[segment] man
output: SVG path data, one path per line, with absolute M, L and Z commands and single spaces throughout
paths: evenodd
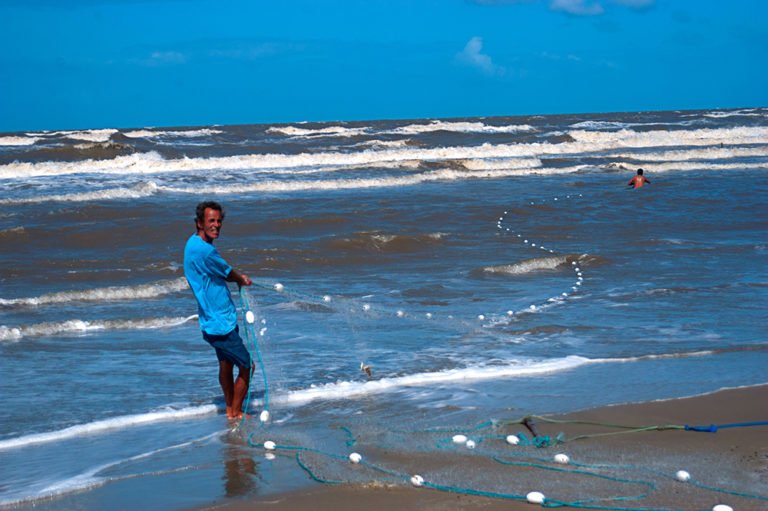
M 219 254 L 213 243 L 219 236 L 224 218 L 224 212 L 220 204 L 208 200 L 197 205 L 195 221 L 197 230 L 186 243 L 184 254 L 184 270 L 186 278 L 195 296 L 198 306 L 199 322 L 203 337 L 215 350 L 219 363 L 219 380 L 225 399 L 227 417 L 231 419 L 241 418 L 245 412 L 242 407 L 248 388 L 253 366 L 250 355 L 239 335 L 237 324 L 237 312 L 226 282 L 235 282 L 240 286 L 252 285 L 252 280 L 231 267 Z M 238 366 L 238 377 L 234 378 L 234 366 Z
M 633 188 L 637 188 L 641 187 L 645 184 L 650 184 L 650 180 L 649 180 L 643 176 L 643 169 L 641 168 L 637 170 L 637 174 L 629 181 L 628 186 L 631 186 Z

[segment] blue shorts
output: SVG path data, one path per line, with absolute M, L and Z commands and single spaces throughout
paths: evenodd
M 228 361 L 241 368 L 250 368 L 252 363 L 250 355 L 239 334 L 239 329 L 237 326 L 232 331 L 224 335 L 215 335 L 209 334 L 203 331 L 203 338 L 215 349 L 217 357 L 219 361 Z

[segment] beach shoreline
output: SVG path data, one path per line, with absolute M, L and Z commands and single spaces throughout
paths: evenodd
M 423 474 L 427 484 L 417 489 L 406 483 L 310 484 L 303 490 L 242 500 L 226 500 L 194 509 L 198 511 L 243 511 L 259 509 L 291 510 L 332 509 L 339 511 L 366 509 L 376 511 L 393 509 L 410 510 L 478 509 L 523 511 L 538 508 L 522 497 L 530 491 L 544 488 L 551 505 L 557 501 L 585 502 L 591 494 L 598 498 L 606 492 L 613 497 L 581 505 L 601 509 L 710 509 L 718 504 L 725 504 L 737 511 L 757 511 L 768 506 L 768 425 L 726 427 L 713 432 L 686 431 L 678 426 L 710 426 L 768 422 L 763 404 L 768 402 L 767 385 L 730 389 L 688 398 L 608 406 L 550 418 L 556 422 L 537 419 L 535 424 L 541 436 L 565 434 L 566 443 L 527 451 L 535 458 L 505 458 L 512 466 L 506 466 L 477 455 L 458 454 L 450 459 L 442 452 L 427 456 L 369 450 L 363 454 L 389 467 L 397 466 L 404 470 L 416 470 L 413 464 L 429 467 Z M 477 480 L 489 474 L 508 478 L 509 495 L 518 495 L 523 498 L 489 497 L 470 487 L 462 489 L 460 484 L 449 485 L 439 467 L 445 462 L 457 464 L 454 473 L 468 475 L 455 480 Z M 632 465 L 634 475 L 582 475 L 597 465 L 612 463 L 624 467 Z M 647 486 L 642 492 L 632 487 L 632 497 L 615 497 L 616 480 L 641 482 Z M 551 457 L 556 453 L 568 453 L 571 461 L 568 465 L 549 464 L 536 458 Z M 612 427 L 600 426 L 596 423 L 632 426 L 663 426 L 649 431 L 626 431 Z M 676 469 L 687 471 L 692 479 L 686 482 L 676 480 Z M 441 479 L 431 488 L 430 468 Z M 510 425 L 502 425 L 503 434 L 521 430 Z M 569 498 L 558 498 L 558 485 Z

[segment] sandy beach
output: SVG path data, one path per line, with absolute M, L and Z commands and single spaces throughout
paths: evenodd
M 331 509 L 335 511 L 380 510 L 531 510 L 540 506 L 512 496 L 540 490 L 548 499 L 544 506 L 558 507 L 558 502 L 580 502 L 577 507 L 597 509 L 706 510 L 722 503 L 737 511 L 756 511 L 768 508 L 768 426 L 760 425 L 719 428 L 715 433 L 687 431 L 677 426 L 733 425 L 768 421 L 768 384 L 755 387 L 732 389 L 690 398 L 606 407 L 557 417 L 535 419 L 535 427 L 541 436 L 563 435 L 566 442 L 547 447 L 519 446 L 500 447 L 494 456 L 482 455 L 480 451 L 420 453 L 393 452 L 355 446 L 371 463 L 404 473 L 421 474 L 426 481 L 425 487 L 417 488 L 407 483 L 318 484 L 299 492 L 246 500 L 218 502 L 199 510 L 241 511 L 266 509 L 285 510 Z M 498 497 L 467 494 L 482 491 L 482 480 L 505 478 L 508 493 Z M 527 431 L 518 424 L 499 424 L 496 433 L 504 434 Z M 643 431 L 604 426 L 590 423 L 630 426 L 674 426 Z M 551 461 L 555 454 L 568 454 L 570 462 L 564 465 Z M 689 472 L 690 480 L 682 483 L 675 477 L 680 469 Z

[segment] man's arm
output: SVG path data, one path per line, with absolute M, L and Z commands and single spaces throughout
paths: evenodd
M 252 280 L 246 275 L 239 272 L 233 268 L 230 272 L 226 279 L 229 282 L 234 282 L 241 286 L 248 286 L 252 284 Z

